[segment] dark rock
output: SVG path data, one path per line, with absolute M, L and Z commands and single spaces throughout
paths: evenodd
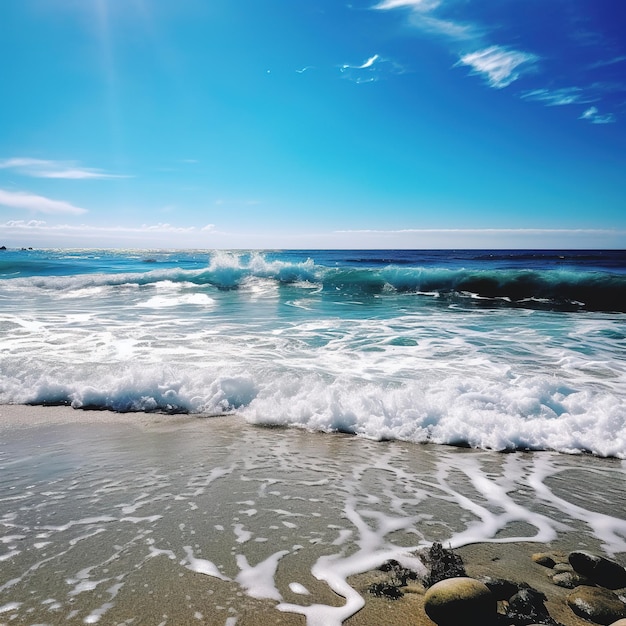
M 520 585 L 514 582 L 504 579 L 496 579 L 488 577 L 485 577 L 480 579 L 489 589 L 497 600 L 502 601 L 510 598 L 520 590 Z
M 596 555 L 583 551 L 574 551 L 569 554 L 568 559 L 574 570 L 594 583 L 603 587 L 610 589 L 618 589 L 626 587 L 626 569 L 616 562 L 601 556 Z
M 549 553 L 536 553 L 531 556 L 531 558 L 534 562 L 538 564 L 551 569 L 555 566 L 557 562 L 553 555 Z
M 368 592 L 378 597 L 383 597 L 389 599 L 395 600 L 400 598 L 404 595 L 400 588 L 392 584 L 382 583 L 374 583 L 368 588 Z
M 544 594 L 532 588 L 528 587 L 519 590 L 515 595 L 510 598 L 506 613 L 506 617 L 510 624 L 517 626 L 525 626 L 531 624 L 545 624 L 554 625 L 558 623 L 551 618 L 544 604 L 547 599 Z
M 440 626 L 460 626 L 458 625 L 484 626 L 495 623 L 497 615 L 497 605 L 496 600 L 486 585 L 475 579 L 464 577 L 453 577 L 438 582 L 428 589 L 424 597 L 424 609 L 429 618 Z
M 419 577 L 417 573 L 409 569 L 404 567 L 396 560 L 390 560 L 380 565 L 379 570 L 390 574 L 390 584 L 398 586 L 403 586 L 407 585 L 408 581 L 415 581 L 419 579 Z
M 486 577 L 481 580 L 490 590 L 496 599 L 500 601 L 507 600 L 517 593 L 521 588 L 520 584 L 504 579 L 495 579 L 488 577 Z
M 610 590 L 598 587 L 584 586 L 578 586 L 567 598 L 567 602 L 571 609 L 578 615 L 586 619 L 599 624 L 610 625 L 620 619 L 626 618 L 626 604 L 620 600 L 618 596 Z
M 466 577 L 467 575 L 463 563 L 462 558 L 451 550 L 444 549 L 442 544 L 435 542 L 432 545 L 427 555 L 426 560 L 430 567 L 430 572 L 424 582 L 425 586 L 429 587 L 445 579 L 459 577 Z

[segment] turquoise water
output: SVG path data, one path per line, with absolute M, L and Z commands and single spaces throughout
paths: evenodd
M 0 404 L 67 404 L 77 408 L 215 415 L 236 412 L 250 422 L 354 433 L 369 438 L 462 445 L 490 449 L 548 449 L 626 458 L 626 253 L 617 251 L 274 251 L 260 252 L 54 250 L 10 250 L 0 252 Z

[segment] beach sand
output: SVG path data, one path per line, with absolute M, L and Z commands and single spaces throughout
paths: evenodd
M 503 454 L 442 446 L 370 441 L 353 436 L 256 427 L 233 415 L 212 418 L 77 411 L 67 407 L 0 406 L 0 624 L 206 624 L 210 625 L 306 624 L 305 616 L 293 611 L 298 604 L 311 624 L 347 623 L 354 626 L 432 624 L 424 614 L 418 585 L 396 601 L 373 596 L 366 589 L 382 575 L 375 568 L 392 558 L 419 565 L 415 552 L 438 540 L 458 550 L 470 576 L 490 575 L 528 583 L 549 595 L 548 609 L 565 626 L 585 624 L 563 604 L 568 591 L 550 583 L 546 569 L 530 560 L 535 551 L 585 549 L 612 556 L 624 565 L 626 548 L 624 461 L 543 453 Z M 365 606 L 351 616 L 361 597 Z M 345 600 L 345 578 L 352 585 Z

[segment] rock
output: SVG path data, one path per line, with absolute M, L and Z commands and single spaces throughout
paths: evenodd
M 544 604 L 546 597 L 543 593 L 531 588 L 523 588 L 510 598 L 506 613 L 506 617 L 509 623 L 516 625 L 525 625 L 533 622 L 543 624 L 556 624 L 549 614 Z
M 379 570 L 388 573 L 391 584 L 398 586 L 404 586 L 408 584 L 408 581 L 416 581 L 419 577 L 417 573 L 409 569 L 404 567 L 396 560 L 388 560 L 379 567 Z
M 626 619 L 621 619 L 611 624 L 610 626 L 626 626 Z
M 609 589 L 618 589 L 626 587 L 626 569 L 614 561 L 590 553 L 585 551 L 574 551 L 569 554 L 568 559 L 574 570 L 581 575 L 586 577 L 594 583 Z
M 507 600 L 519 591 L 520 587 L 518 584 L 508 580 L 499 578 L 495 579 L 490 577 L 485 577 L 480 580 L 487 586 L 494 596 L 496 600 Z
M 555 566 L 557 562 L 553 555 L 549 553 L 536 553 L 531 556 L 531 558 L 534 562 L 538 564 L 551 569 Z
M 553 583 L 558 586 L 569 589 L 573 589 L 578 586 L 590 584 L 590 580 L 572 571 L 565 571 L 555 574 L 552 578 Z
M 460 624 L 476 626 L 485 626 L 494 622 L 496 618 L 497 604 L 495 598 L 486 585 L 475 579 L 464 577 L 453 577 L 438 582 L 428 589 L 424 597 L 424 609 L 429 618 L 440 626 L 456 626 Z
M 568 563 L 557 563 L 554 567 L 553 569 L 555 573 L 570 572 L 574 571 L 573 570 L 572 566 Z
M 429 587 L 440 581 L 450 578 L 457 577 L 466 577 L 467 575 L 461 557 L 450 550 L 443 548 L 442 543 L 434 542 L 429 550 L 426 559 L 430 567 L 430 572 L 424 581 L 426 586 Z
M 567 602 L 571 609 L 578 615 L 584 618 L 599 624 L 610 625 L 616 621 L 621 619 L 626 618 L 626 604 L 620 600 L 618 596 L 610 590 L 598 587 L 584 586 L 580 586 L 575 588 L 571 594 L 567 596 Z
M 404 594 L 402 590 L 397 586 L 391 584 L 383 583 L 373 583 L 368 589 L 369 593 L 378 597 L 383 597 L 389 599 L 395 600 L 401 598 Z

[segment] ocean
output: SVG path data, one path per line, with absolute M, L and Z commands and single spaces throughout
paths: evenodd
M 260 252 L 112 250 L 9 250 L 0 252 L 0 404 L 68 405 L 74 408 L 215 415 L 237 413 L 250 423 L 298 427 L 316 431 L 352 433 L 369 439 L 448 444 L 495 450 L 550 450 L 626 458 L 626 251 L 397 251 L 270 251 Z
M 470 572 L 528 582 L 546 594 L 551 615 L 565 626 L 582 625 L 563 600 L 568 591 L 552 584 L 530 557 L 534 551 L 584 549 L 626 562 L 626 253 L 619 251 L 306 251 L 0 250 L 0 625 L 115 624 L 241 626 L 264 624 L 326 626 L 431 625 L 416 593 L 392 602 L 367 591 L 389 558 L 423 575 L 423 551 L 436 541 L 462 552 Z

